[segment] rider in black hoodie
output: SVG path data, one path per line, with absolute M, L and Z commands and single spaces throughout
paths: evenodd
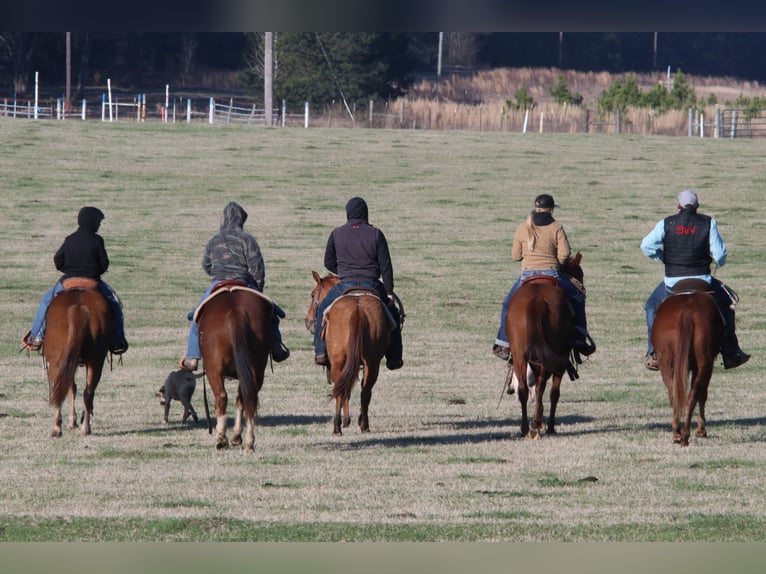
M 325 252 L 324 264 L 327 269 L 340 277 L 341 282 L 331 289 L 317 308 L 316 316 L 317 326 L 321 325 L 323 314 L 326 308 L 347 289 L 353 287 L 367 287 L 375 289 L 382 300 L 390 309 L 397 326 L 391 333 L 389 347 L 386 354 L 386 364 L 388 369 L 393 370 L 402 367 L 402 350 L 401 327 L 395 305 L 393 269 L 387 241 L 383 232 L 368 223 L 368 208 L 366 202 L 361 197 L 354 197 L 346 203 L 347 223 L 334 229 L 328 239 Z M 317 327 L 314 334 L 315 364 L 327 365 L 325 341 L 320 337 L 321 328 Z
M 110 353 L 121 354 L 129 349 L 124 334 L 123 315 L 120 301 L 115 292 L 101 279 L 101 275 L 107 271 L 109 262 L 103 239 L 97 232 L 105 215 L 98 208 L 86 206 L 78 212 L 78 229 L 67 237 L 55 254 L 53 260 L 57 270 L 62 271 L 62 276 L 54 286 L 44 294 L 34 320 L 32 328 L 25 336 L 22 341 L 25 347 L 31 350 L 39 350 L 42 344 L 45 330 L 45 316 L 48 307 L 54 296 L 64 289 L 62 282 L 67 279 L 77 277 L 99 280 L 99 290 L 109 303 L 112 317 L 112 330 L 110 336 Z

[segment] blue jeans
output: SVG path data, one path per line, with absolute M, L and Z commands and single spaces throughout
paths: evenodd
M 219 282 L 214 281 L 208 287 L 194 308 L 188 313 L 187 317 L 190 322 L 190 328 L 187 343 L 187 349 L 185 357 L 189 359 L 201 359 L 201 352 L 199 342 L 199 326 L 193 319 L 194 314 L 201 304 L 210 294 L 214 288 Z M 282 339 L 279 327 L 279 318 L 285 316 L 284 311 L 273 302 L 274 311 L 272 315 L 272 324 L 273 344 L 274 348 L 282 344 Z M 247 285 L 253 289 L 258 289 L 253 285 Z
M 529 277 L 543 275 L 553 277 L 557 279 L 559 285 L 565 293 L 574 313 L 574 319 L 576 328 L 584 334 L 587 333 L 587 324 L 585 310 L 585 294 L 572 284 L 568 276 L 564 274 L 560 274 L 557 270 L 544 270 L 540 271 L 523 271 L 503 301 L 502 306 L 500 320 L 500 324 L 495 342 L 495 344 L 505 347 L 509 346 L 508 337 L 506 331 L 506 323 L 509 304 L 512 297 L 523 281 Z
M 349 281 L 341 281 L 331 289 L 317 307 L 316 312 L 316 325 L 314 333 L 314 347 L 316 355 L 326 355 L 326 347 L 325 340 L 321 337 L 322 325 L 322 320 L 326 309 L 349 288 L 359 287 L 366 288 L 371 288 L 377 291 L 378 295 L 385 304 L 388 305 L 388 297 L 385 289 L 380 281 L 367 281 L 363 282 Z M 387 360 L 397 362 L 401 359 L 403 350 L 402 346 L 401 329 L 397 312 L 393 311 L 391 313 L 396 323 L 396 328 L 391 332 L 389 346 L 386 355 Z
M 731 306 L 731 298 L 720 280 L 713 278 L 711 284 L 714 298 L 724 319 L 725 325 L 722 352 L 723 356 L 733 356 L 740 350 L 735 330 L 735 314 Z M 654 350 L 651 338 L 652 329 L 658 307 L 667 297 L 673 294 L 672 289 L 667 287 L 663 280 L 654 290 L 645 303 L 645 310 L 647 325 L 647 352 L 651 354 Z
M 121 303 L 112 288 L 102 279 L 99 283 L 99 291 L 105 298 L 111 310 L 111 321 L 110 348 L 121 346 L 124 341 L 124 321 Z M 44 293 L 32 324 L 31 333 L 32 338 L 44 339 L 46 325 L 46 316 L 47 310 L 54 296 L 64 290 L 60 280 L 53 287 Z

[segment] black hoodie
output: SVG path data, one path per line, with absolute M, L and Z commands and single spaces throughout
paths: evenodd
M 381 279 L 387 294 L 394 293 L 394 282 L 392 265 L 387 241 L 383 232 L 368 223 L 368 210 L 366 202 L 362 198 L 354 197 L 346 205 L 347 220 L 346 224 L 335 229 L 328 238 L 325 254 L 325 267 L 340 277 L 342 281 L 365 282 L 375 281 Z
M 101 222 L 105 216 L 100 210 L 94 207 L 83 207 L 78 214 L 78 230 L 66 237 L 63 243 L 54 256 L 54 263 L 57 269 L 63 273 L 62 279 L 74 277 L 85 277 L 95 279 L 100 279 L 101 275 L 107 271 L 109 262 L 102 237 L 97 234 Z

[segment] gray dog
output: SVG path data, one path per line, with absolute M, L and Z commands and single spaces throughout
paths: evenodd
M 194 409 L 191 404 L 191 398 L 196 387 L 196 379 L 202 377 L 203 373 L 195 374 L 183 369 L 170 372 L 163 386 L 159 390 L 158 395 L 160 399 L 160 404 L 165 406 L 164 415 L 164 422 L 168 424 L 168 419 L 171 401 L 176 400 L 180 401 L 184 408 L 182 422 L 185 423 L 191 414 L 194 422 L 198 422 L 198 417 Z

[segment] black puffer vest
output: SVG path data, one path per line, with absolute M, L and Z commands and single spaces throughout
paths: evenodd
M 710 265 L 711 261 L 709 239 L 711 220 L 709 216 L 698 214 L 691 209 L 683 209 L 676 214 L 668 217 L 664 221 L 665 236 L 663 249 L 664 253 L 665 273 L 666 277 L 693 276 L 710 274 Z

